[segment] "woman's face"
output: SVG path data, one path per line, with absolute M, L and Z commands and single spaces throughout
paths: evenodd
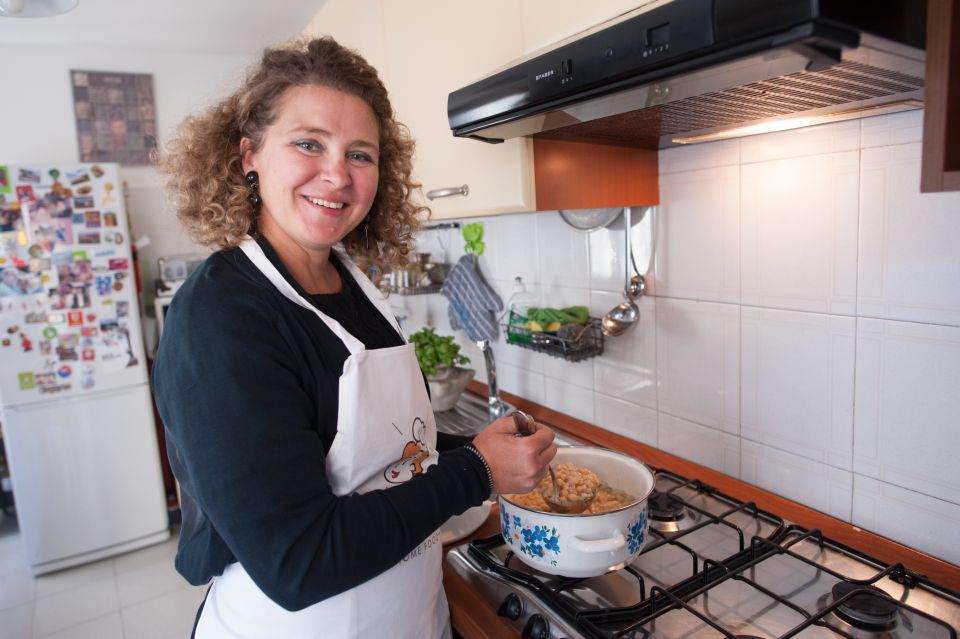
M 360 98 L 328 87 L 310 85 L 289 88 L 280 98 L 275 121 L 265 132 L 261 147 L 256 151 L 250 151 L 250 140 L 242 141 L 244 171 L 257 170 L 262 204 L 258 229 L 273 243 L 287 244 L 291 241 L 307 252 L 326 251 L 341 240 L 365 218 L 378 191 L 379 131 L 373 109 Z

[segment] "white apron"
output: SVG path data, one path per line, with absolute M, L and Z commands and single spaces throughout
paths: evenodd
M 361 493 L 402 483 L 436 462 L 436 425 L 412 344 L 369 351 L 339 324 L 305 301 L 274 267 L 254 240 L 246 239 L 240 248 L 286 298 L 312 311 L 342 340 L 350 353 L 340 378 L 337 433 L 326 460 L 326 473 L 335 495 Z M 196 639 L 273 638 L 293 639 L 322 638 L 416 637 L 426 639 L 450 637 L 449 613 L 441 579 L 442 550 L 438 532 L 433 533 L 396 566 L 356 587 L 297 612 L 288 612 L 269 599 L 254 583 L 239 562 L 229 565 L 221 576 L 214 579 L 197 626 Z M 383 296 L 353 263 L 339 255 L 370 300 L 393 325 L 397 325 Z

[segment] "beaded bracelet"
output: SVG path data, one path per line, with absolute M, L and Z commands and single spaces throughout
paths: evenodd
M 485 468 L 490 488 L 490 495 L 493 496 L 494 482 L 492 472 L 487 462 L 483 456 L 473 443 L 469 441 L 464 447 L 474 453 L 479 459 Z

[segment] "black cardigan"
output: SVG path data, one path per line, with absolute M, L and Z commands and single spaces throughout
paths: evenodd
M 205 583 L 238 560 L 260 589 L 278 605 L 295 611 L 349 589 L 391 568 L 450 517 L 481 503 L 491 490 L 482 462 L 462 446 L 441 454 L 437 464 L 404 484 L 363 494 L 334 496 L 325 474 L 325 456 L 336 434 L 338 382 L 348 350 L 314 313 L 287 300 L 238 248 L 213 253 L 177 292 L 168 312 L 151 377 L 166 435 L 169 460 L 180 485 L 183 520 L 175 568 L 194 586 Z M 294 281 L 266 240 L 260 239 L 264 253 L 290 283 L 369 347 L 400 344 L 400 338 L 336 259 L 346 289 L 339 295 L 310 297 Z M 370 388 L 369 401 L 389 401 Z

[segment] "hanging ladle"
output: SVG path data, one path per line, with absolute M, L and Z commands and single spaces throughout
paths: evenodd
M 601 321 L 601 330 L 605 336 L 618 336 L 624 333 L 639 320 L 639 309 L 634 300 L 643 294 L 645 289 L 645 280 L 638 272 L 633 262 L 631 239 L 631 207 L 624 207 L 624 215 L 626 244 L 625 257 L 626 266 L 624 296 L 626 301 L 618 305 L 604 316 Z

